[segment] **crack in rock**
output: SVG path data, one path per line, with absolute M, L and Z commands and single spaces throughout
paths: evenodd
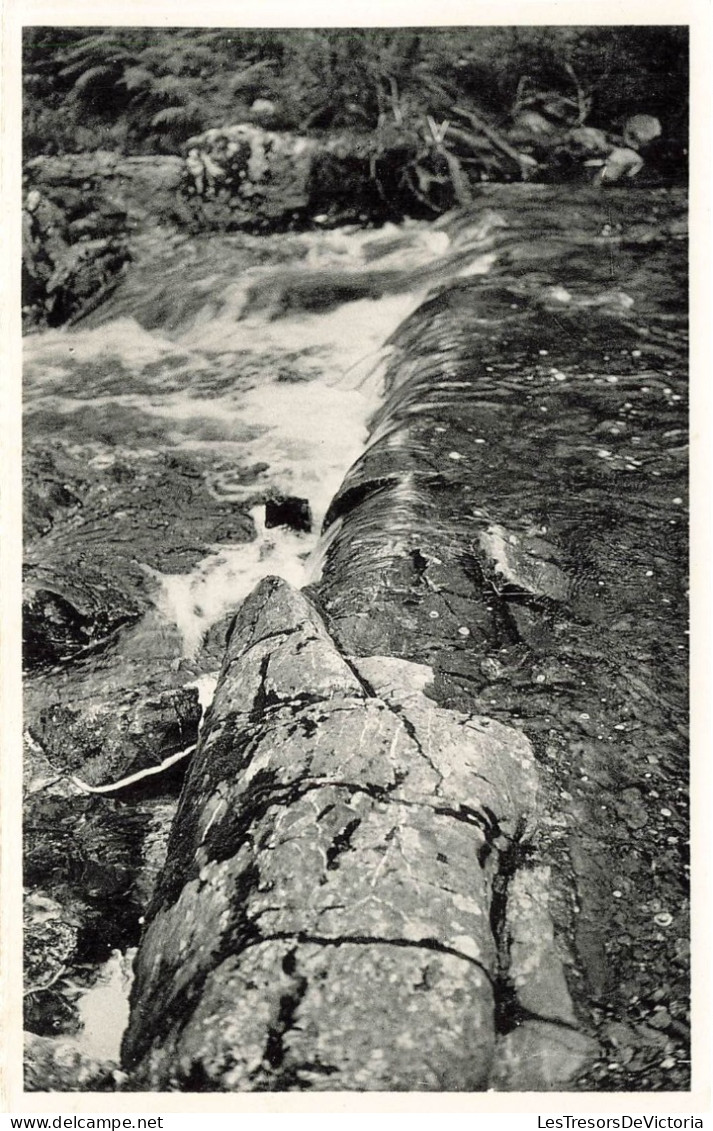
M 546 1017 L 560 1025 L 574 1023 L 540 889 L 523 887 L 512 909 L 509 894 L 536 822 L 538 769 L 524 735 L 500 723 L 442 708 L 425 693 L 434 678 L 430 668 L 392 657 L 346 658 L 334 644 L 312 604 L 284 582 L 268 578 L 249 596 L 236 619 L 212 708 L 186 781 L 172 833 L 166 872 L 159 884 L 138 956 L 124 1058 L 138 1086 L 186 1087 L 183 1063 L 218 1090 L 389 1088 L 484 1088 L 491 1078 L 497 1032 L 507 1036 L 506 1012 L 516 1005 L 522 1018 L 543 1014 L 542 999 L 556 984 L 559 1004 Z M 524 950 L 532 929 L 544 940 L 533 967 Z

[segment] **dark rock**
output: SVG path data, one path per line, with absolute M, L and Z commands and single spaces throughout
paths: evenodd
M 96 307 L 117 284 L 123 269 L 130 257 L 126 240 L 126 225 L 119 212 L 102 215 L 96 196 L 91 190 L 82 192 L 81 215 L 73 216 L 72 192 L 64 199 L 61 190 L 43 185 L 41 193 L 35 186 L 28 192 L 23 215 L 23 322 L 26 328 L 45 325 L 58 326 L 78 319 Z
M 80 580 L 75 577 L 65 579 L 48 577 L 48 583 L 42 584 L 42 575 L 29 569 L 23 602 L 23 659 L 28 668 L 39 668 L 59 663 L 88 647 L 105 641 L 120 627 L 139 618 L 139 609 L 134 602 L 105 579 L 86 575 Z
M 287 497 L 266 500 L 265 509 L 265 527 L 268 529 L 280 526 L 285 526 L 300 532 L 310 532 L 312 528 L 312 515 L 309 500 L 297 497 Z
M 25 1027 L 51 1036 L 58 1027 L 66 1031 L 73 1011 L 60 992 L 62 980 L 75 963 L 78 944 L 80 921 L 77 916 L 37 888 L 25 896 L 23 907 L 24 1003 Z
M 97 796 L 63 796 L 40 790 L 26 799 L 24 810 L 25 860 L 24 881 L 29 888 L 38 890 L 42 899 L 51 901 L 57 923 L 68 923 L 76 935 L 76 945 L 62 961 L 70 977 L 76 978 L 76 969 L 83 963 L 107 959 L 112 951 L 137 944 L 140 918 L 155 874 L 154 859 L 144 861 L 144 841 L 154 843 L 156 814 L 165 813 L 165 802 L 124 803 Z M 37 936 L 41 954 L 46 952 L 45 920 L 38 917 L 35 906 L 28 908 L 31 925 L 38 921 L 40 928 L 32 927 L 31 940 Z
M 62 453 L 46 447 L 39 448 L 28 445 L 23 458 L 23 533 L 26 544 L 52 530 L 56 518 L 65 518 L 82 505 L 82 481 L 77 474 L 76 462 L 63 460 Z
M 96 786 L 117 781 L 147 768 L 156 766 L 171 755 L 196 742 L 201 712 L 197 690 L 193 688 L 172 688 L 153 691 L 149 688 L 135 688 L 103 701 L 93 697 L 87 702 L 66 706 L 59 702 L 51 703 L 41 710 L 36 721 L 30 723 L 30 734 L 42 747 L 53 764 L 66 773 L 71 772 L 88 785 Z

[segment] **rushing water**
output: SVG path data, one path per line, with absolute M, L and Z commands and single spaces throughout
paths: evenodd
M 275 572 L 298 586 L 308 578 L 306 567 L 331 498 L 366 442 L 368 422 L 382 394 L 381 348 L 391 332 L 422 302 L 429 285 L 453 271 L 462 272 L 486 272 L 491 258 L 479 246 L 487 241 L 489 225 L 475 226 L 468 239 L 452 241 L 446 232 L 417 224 L 375 232 L 348 230 L 269 239 L 214 237 L 202 241 L 146 237 L 129 281 L 91 323 L 68 332 L 52 331 L 28 339 L 25 358 L 27 431 L 50 420 L 69 451 L 99 473 L 123 457 L 132 462 L 177 450 L 200 462 L 208 492 L 218 501 L 241 504 L 271 494 L 307 498 L 312 512 L 312 533 L 264 527 L 264 506 L 250 508 L 258 537 L 248 544 L 212 546 L 190 571 L 167 572 L 146 567 L 156 582 L 154 602 L 161 613 L 180 628 L 186 655 L 193 656 L 205 631 L 266 575 Z
M 508 583 L 508 532 L 524 522 L 530 536 L 559 533 L 582 548 L 573 589 L 559 592 L 557 569 L 542 569 L 535 580 L 553 600 L 576 598 L 590 620 L 619 616 L 622 634 L 631 633 L 641 607 L 640 647 L 663 654 L 662 669 L 675 669 L 682 652 L 679 536 L 685 507 L 685 203 L 681 194 L 650 191 L 606 195 L 520 187 L 494 191 L 481 209 L 428 223 L 264 237 L 226 236 L 191 238 L 163 231 L 141 235 L 129 275 L 105 305 L 69 331 L 48 331 L 27 338 L 25 353 L 25 453 L 66 480 L 52 488 L 55 512 L 28 544 L 29 567 L 43 579 L 108 576 L 137 598 L 141 616 L 93 670 L 91 657 L 77 666 L 87 700 L 100 684 L 104 696 L 162 664 L 176 685 L 198 686 L 204 708 L 209 702 L 221 649 L 211 636 L 261 577 L 276 573 L 299 587 L 317 580 L 369 478 L 377 520 L 371 537 L 369 503 L 359 511 L 359 538 L 352 531 L 341 577 L 371 575 L 416 528 L 444 524 L 446 541 L 467 522 Z M 105 951 L 80 1014 L 81 1047 L 109 1060 L 117 1053 L 91 1033 L 98 1012 L 123 993 L 126 966 Z M 512 288 L 513 354 L 498 303 L 474 315 L 471 299 L 482 275 Z M 483 459 L 478 498 L 461 499 L 452 515 L 437 488 L 475 458 Z M 265 502 L 290 496 L 309 501 L 311 530 L 266 526 Z M 28 703 L 77 695 L 70 667 L 28 682 Z M 562 508 L 545 508 L 535 468 L 540 458 L 561 469 Z M 599 328 L 611 321 L 608 352 L 588 357 L 589 341 L 572 333 L 571 311 Z M 455 283 L 471 294 L 460 321 L 440 318 L 438 292 Z M 493 677 L 492 710 L 519 711 Z M 123 926 L 108 944 L 120 950 L 136 940 Z M 595 558 L 603 592 L 586 596 Z M 617 586 L 625 589 L 625 610 L 605 603 Z M 475 348 L 486 351 L 476 380 L 468 361 Z M 460 620 L 460 648 L 476 634 Z M 528 576 L 521 559 L 516 582 L 527 589 Z M 432 617 L 448 619 L 434 596 Z M 428 300 L 431 313 L 409 319 Z M 556 362 L 551 355 L 553 334 L 559 334 Z M 569 537 L 577 514 L 580 541 Z M 341 504 L 329 510 L 344 481 Z M 403 421 L 426 422 L 409 432 Z M 489 339 L 488 318 L 498 320 Z

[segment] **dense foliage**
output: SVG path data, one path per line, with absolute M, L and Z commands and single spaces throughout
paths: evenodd
M 688 108 L 688 48 L 686 27 L 516 27 L 380 29 L 223 29 L 112 27 L 32 27 L 24 32 L 24 130 L 26 155 L 108 148 L 130 153 L 171 152 L 190 135 L 212 126 L 249 119 L 256 100 L 270 103 L 270 126 L 311 132 L 332 129 L 408 131 L 411 122 L 430 114 L 436 121 L 448 117 L 455 106 L 485 114 L 495 126 L 507 125 L 518 110 L 535 109 L 558 121 L 612 128 L 630 114 L 656 114 L 668 135 L 685 140 Z

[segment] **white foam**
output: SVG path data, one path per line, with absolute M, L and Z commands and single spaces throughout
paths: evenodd
M 97 362 L 97 378 L 92 403 L 115 430 L 111 444 L 132 442 L 133 417 L 107 411 L 111 405 L 165 421 L 165 428 L 151 428 L 151 450 L 163 445 L 215 457 L 206 484 L 216 498 L 239 502 L 255 497 L 256 490 L 308 499 L 313 518 L 313 533 L 305 534 L 282 528 L 265 531 L 262 506 L 252 511 L 259 534 L 255 542 L 216 546 L 187 574 L 161 574 L 148 569 L 157 582 L 156 603 L 159 611 L 182 631 L 185 655 L 194 656 L 207 629 L 237 606 L 263 577 L 275 573 L 300 588 L 321 567 L 314 553 L 325 512 L 348 471 L 367 444 L 369 420 L 381 403 L 386 357 L 383 343 L 422 302 L 427 292 L 427 274 L 436 279 L 452 247 L 448 233 L 420 222 L 372 230 L 344 229 L 293 237 L 298 258 L 290 263 L 255 267 L 234 275 L 228 245 L 217 240 L 206 277 L 187 274 L 185 286 L 206 299 L 176 330 L 145 330 L 132 318 L 123 316 L 94 328 L 47 332 L 29 339 L 26 358 L 33 384 L 32 404 L 53 412 L 72 411 L 80 403 L 73 366 Z M 388 272 L 391 287 L 398 271 L 404 271 L 401 292 L 352 300 L 320 313 L 281 307 L 282 286 L 323 269 L 327 288 L 332 265 L 343 276 Z M 103 374 L 115 380 L 117 362 L 127 374 L 118 393 L 101 381 Z M 476 257 L 464 271 L 486 271 L 493 257 Z M 253 288 L 264 289 L 265 305 L 249 308 Z M 140 439 L 135 445 L 135 459 L 150 449 Z M 268 465 L 259 475 L 243 473 L 254 464 Z M 51 378 L 42 383 L 42 369 L 51 365 Z M 235 366 L 235 383 L 225 381 Z M 142 379 L 132 388 L 132 372 Z
M 203 724 L 206 712 L 212 703 L 217 685 L 219 672 L 215 671 L 216 672 L 206 673 L 198 677 L 194 680 L 184 685 L 187 688 L 195 687 L 198 692 L 199 705 L 201 706 L 202 712 L 198 730 L 202 729 Z
M 134 318 L 124 317 L 92 329 L 70 332 L 62 330 L 51 330 L 27 338 L 24 346 L 25 362 L 41 361 L 46 357 L 67 362 L 72 360 L 83 363 L 109 358 L 120 360 L 123 365 L 129 368 L 138 368 L 161 360 L 175 351 L 175 346 L 158 332 L 143 329 Z
M 133 979 L 132 966 L 136 947 L 123 954 L 117 950 L 113 951 L 109 960 L 101 967 L 97 981 L 77 1000 L 77 1010 L 82 1027 L 76 1035 L 75 1041 L 83 1053 L 99 1060 L 119 1061 L 122 1036 L 129 1020 L 129 996 Z
M 160 589 L 154 599 L 160 612 L 180 629 L 182 636 L 185 656 L 191 657 L 195 655 L 207 630 L 226 615 L 237 610 L 243 600 L 262 578 L 278 574 L 298 589 L 306 582 L 306 562 L 317 541 L 318 533 L 302 534 L 282 527 L 266 530 L 264 526 L 264 508 L 256 507 L 252 513 L 259 533 L 255 542 L 233 546 L 221 546 L 202 559 L 190 573 L 166 575 L 152 569 L 151 573 L 158 583 Z

